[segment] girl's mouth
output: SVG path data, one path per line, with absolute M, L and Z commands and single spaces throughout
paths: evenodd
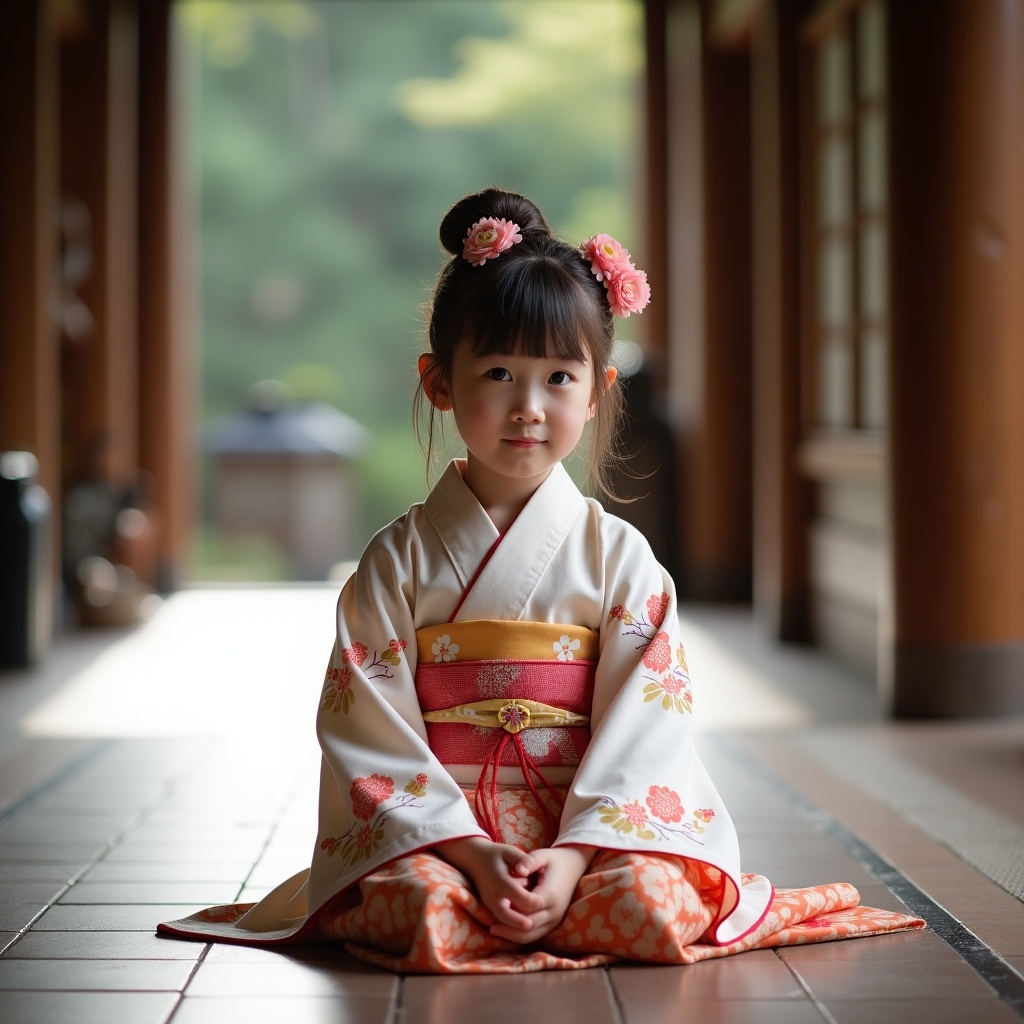
M 514 447 L 528 449 L 540 444 L 543 443 L 540 439 L 532 438 L 513 438 L 505 439 L 505 441 Z

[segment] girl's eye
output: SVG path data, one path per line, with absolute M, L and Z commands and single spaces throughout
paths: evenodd
M 507 381 L 512 379 L 509 371 L 502 367 L 495 367 L 490 369 L 486 372 L 486 376 L 490 379 L 496 381 Z
M 549 378 L 549 383 L 556 385 L 562 385 L 570 383 L 572 379 L 571 375 L 565 371 L 560 370 L 553 372 Z

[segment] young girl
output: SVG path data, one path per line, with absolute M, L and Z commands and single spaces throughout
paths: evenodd
M 440 273 L 430 310 L 430 351 L 419 358 L 421 397 L 429 403 L 431 448 L 436 414 L 451 412 L 467 456 L 450 464 L 426 500 L 374 536 L 338 600 L 337 637 L 319 706 L 318 733 L 323 753 L 318 834 L 311 865 L 254 905 L 213 908 L 160 930 L 208 940 L 273 943 L 334 939 L 359 958 L 397 971 L 498 972 L 593 966 L 619 958 L 675 964 L 762 946 L 921 926 L 916 918 L 856 908 L 857 893 L 846 884 L 777 893 L 763 876 L 741 874 L 736 831 L 693 746 L 693 705 L 673 586 L 640 533 L 581 494 L 561 465 L 589 428 L 589 475 L 601 486 L 615 433 L 621 391 L 610 361 L 614 316 L 641 311 L 650 297 L 645 277 L 611 236 L 598 234 L 578 248 L 554 237 L 533 202 L 491 188 L 458 202 L 440 224 L 441 241 L 451 257 Z

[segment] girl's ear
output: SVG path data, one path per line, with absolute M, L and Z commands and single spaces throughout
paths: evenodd
M 452 405 L 451 397 L 445 384 L 440 378 L 435 357 L 430 353 L 422 353 L 418 359 L 418 369 L 423 390 L 433 407 L 442 412 L 452 410 Z
M 603 388 L 605 391 L 612 386 L 617 378 L 618 374 L 617 368 L 610 366 L 605 369 L 605 377 Z M 588 422 L 596 413 L 599 400 L 599 395 L 595 393 L 588 409 L 587 418 Z

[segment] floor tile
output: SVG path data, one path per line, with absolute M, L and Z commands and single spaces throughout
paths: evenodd
M 97 882 L 84 881 L 72 887 L 59 900 L 59 904 L 99 904 L 120 903 L 151 904 L 197 903 L 209 906 L 233 903 L 239 887 L 234 883 L 172 882 Z
M 877 999 L 928 999 L 989 998 L 993 991 L 966 963 L 949 961 L 933 962 L 915 959 L 890 961 L 824 960 L 790 961 L 790 965 L 820 1001 L 859 999 L 869 992 Z M 872 941 L 868 939 L 856 939 L 854 943 Z
M 889 934 L 871 935 L 853 939 L 804 945 L 779 947 L 778 953 L 785 961 L 796 963 L 836 960 L 859 961 L 896 961 L 919 960 L 925 962 L 962 962 L 960 955 L 933 931 L 921 930 Z
M 690 1021 L 705 1024 L 825 1024 L 826 1018 L 806 999 L 802 1001 L 771 1000 L 731 1001 L 727 1000 L 695 1001 L 683 1005 L 651 1002 L 627 1005 L 622 1008 L 623 1024 L 685 1024 Z
M 0 837 L 0 863 L 7 862 L 67 863 L 72 862 L 84 865 L 88 863 L 106 847 L 106 841 L 90 842 L 92 841 L 44 842 L 6 841 Z
M 45 905 L 60 893 L 66 886 L 66 882 L 40 881 L 20 881 L 16 882 L 0 882 L 0 905 L 11 904 L 32 904 Z
M 734 1001 L 745 1000 L 799 1000 L 805 998 L 805 993 L 787 965 L 770 951 L 754 951 L 741 955 L 676 967 L 633 967 L 611 970 L 611 979 L 615 991 L 623 1003 L 660 1002 L 725 999 Z
M 183 905 L 147 904 L 70 905 L 58 904 L 48 909 L 33 926 L 33 931 L 133 931 L 154 932 L 159 922 L 184 917 L 205 908 L 206 904 Z
M 27 933 L 8 951 L 7 956 L 19 959 L 71 960 L 76 959 L 99 960 L 196 960 L 203 952 L 204 944 L 176 940 L 150 933 L 123 931 L 91 931 L 77 932 L 32 930 Z
M 11 1024 L 165 1024 L 179 998 L 176 993 L 149 992 L 110 992 L 0 991 L 0 1019 Z
M 524 1021 L 586 1020 L 588 1024 L 612 1024 L 616 1020 L 605 973 L 601 968 L 563 971 L 548 971 L 525 975 L 505 975 L 409 976 L 404 981 L 402 1004 L 405 1024 L 452 1024 L 484 1020 L 489 1024 L 520 1024 Z
M 166 861 L 137 863 L 100 861 L 82 876 L 82 881 L 95 882 L 115 881 L 120 882 L 140 881 L 149 882 L 229 882 L 240 885 L 250 873 L 253 864 L 247 859 L 236 859 L 208 862 L 184 861 Z
M 241 860 L 253 865 L 263 851 L 263 845 L 259 843 L 231 844 L 206 844 L 200 843 L 180 844 L 176 843 L 158 844 L 137 842 L 132 835 L 103 856 L 102 864 L 125 863 L 186 863 L 192 861 L 211 864 L 220 862 L 235 863 Z
M 971 930 L 984 942 L 1004 957 L 1015 956 L 1024 956 L 1024 921 L 1020 917 L 1004 921 L 975 921 L 968 915 L 966 919 L 970 924 Z
M 204 965 L 219 963 L 278 963 L 285 962 L 319 964 L 326 964 L 352 971 L 379 974 L 379 969 L 370 966 L 346 953 L 339 942 L 325 942 L 280 947 L 276 949 L 229 943 L 212 943 L 204 961 Z
M 907 1024 L 908 1020 L 924 1021 L 928 1024 L 1020 1024 L 1021 1018 L 1006 1004 L 997 999 L 953 999 L 895 998 L 888 1000 L 865 999 L 847 1002 L 830 1000 L 824 1004 L 838 1024 Z
M 394 1009 L 390 999 L 347 995 L 341 998 L 337 996 L 305 996 L 300 999 L 285 997 L 184 997 L 173 1019 L 173 1024 L 228 1024 L 235 1021 L 243 1021 L 247 1024 L 365 1024 L 388 1024 L 393 1018 Z M 405 1017 L 406 1024 L 412 1024 L 413 1018 Z M 452 1020 L 437 1024 L 458 1024 Z
M 191 961 L 59 960 L 55 961 L 23 960 L 0 958 L 0 990 L 96 991 L 177 991 L 183 988 L 194 966 Z
M 0 882 L 33 881 L 41 881 L 66 883 L 81 870 L 84 865 L 73 862 L 56 863 L 20 862 L 0 862 Z
M 397 976 L 384 972 L 370 973 L 339 968 L 290 962 L 268 963 L 204 963 L 200 965 L 187 989 L 188 997 L 220 996 L 224 997 L 323 996 L 391 999 L 398 982 Z
M 24 904 L 0 904 L 0 930 L 9 931 L 19 931 L 27 925 L 43 909 L 45 903 L 36 903 Z
M 104 842 L 119 832 L 129 821 L 131 815 L 97 816 L 65 815 L 37 815 L 27 810 L 0 822 L 0 843 L 35 843 L 67 840 Z

